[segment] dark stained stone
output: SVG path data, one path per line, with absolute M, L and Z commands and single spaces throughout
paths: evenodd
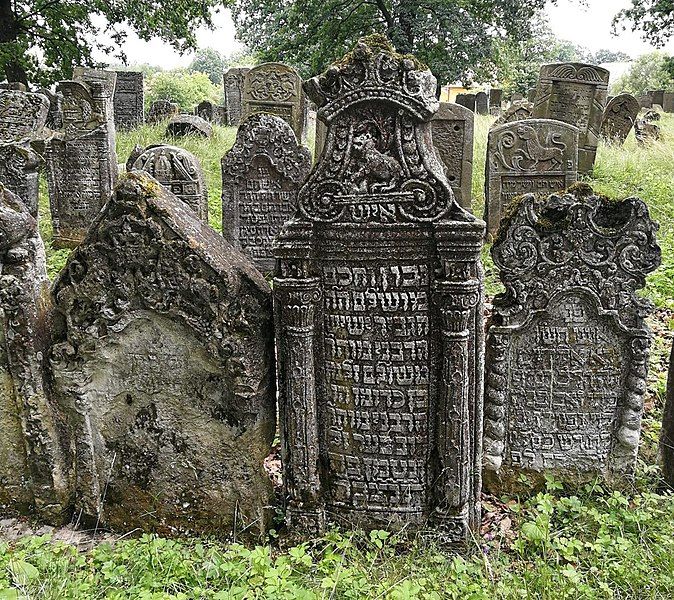
M 194 114 L 198 116 L 207 121 L 213 121 L 215 103 L 205 100 L 198 104 L 195 108 Z
M 481 91 L 475 95 L 475 112 L 479 115 L 489 115 L 489 97 L 485 92 Z
M 606 105 L 609 74 L 607 70 L 600 67 L 579 63 L 558 63 L 556 64 L 542 65 L 533 113 L 534 118 L 554 119 L 569 123 L 579 129 L 578 170 L 581 175 L 590 173 L 594 164 L 603 114 Z
M 116 75 L 112 72 L 76 68 L 81 79 L 60 82 L 56 88 L 63 97 L 62 106 L 63 130 L 47 140 L 45 154 L 51 214 L 54 231 L 54 247 L 73 247 L 83 239 L 89 226 L 109 198 L 117 178 L 118 169 L 115 148 L 115 132 L 112 107 Z
M 159 144 L 149 146 L 139 154 L 128 170 L 142 170 L 149 174 L 175 196 L 187 204 L 197 215 L 200 220 L 208 224 L 208 196 L 206 183 L 201 165 L 197 157 L 186 150 L 172 146 Z
M 262 112 L 275 115 L 284 119 L 292 128 L 298 140 L 302 140 L 305 134 L 305 127 L 307 105 L 302 89 L 302 81 L 296 70 L 289 66 L 279 63 L 264 63 L 251 69 L 245 74 L 242 101 L 242 120 L 253 114 Z
M 223 75 L 224 95 L 224 102 L 227 115 L 227 124 L 230 126 L 238 126 L 241 119 L 243 100 L 243 91 L 245 74 L 251 69 L 245 67 L 229 68 Z
M 674 92 L 665 92 L 663 95 L 663 111 L 669 113 L 674 113 Z
M 69 484 L 60 437 L 59 420 L 48 398 L 45 383 L 44 362 L 51 321 L 51 307 L 44 246 L 38 233 L 37 223 L 21 200 L 0 184 L 0 455 L 0 503 L 4 513 L 31 513 L 50 523 L 59 524 L 68 517 L 65 513 L 69 499 Z
M 670 488 L 674 488 L 674 346 L 672 346 L 669 367 L 667 385 L 666 400 L 664 409 L 660 442 L 660 451 L 663 475 L 664 480 Z
M 194 115 L 180 114 L 171 118 L 167 126 L 166 133 L 167 136 L 182 137 L 189 135 L 195 135 L 209 138 L 212 134 L 212 128 L 210 124 L 202 118 Z
M 663 106 L 664 90 L 648 90 L 648 94 L 651 98 L 653 105 Z
M 523 491 L 527 493 L 544 485 L 546 473 L 573 484 L 603 476 L 611 485 L 633 476 L 639 441 L 651 335 L 644 320 L 652 307 L 636 294 L 645 284 L 645 276 L 660 265 L 660 251 L 655 238 L 657 226 L 650 218 L 645 203 L 636 197 L 618 202 L 594 196 L 587 185 L 578 184 L 568 193 L 537 200 L 532 194 L 524 197 L 503 221 L 491 253 L 507 292 L 496 297 L 488 329 L 484 437 L 485 484 L 492 493 Z
M 176 104 L 166 100 L 156 100 L 151 106 L 148 112 L 146 122 L 150 124 L 155 124 L 168 119 L 179 113 L 179 106 Z
M 46 126 L 53 130 L 59 129 L 63 126 L 61 111 L 61 98 L 57 93 L 45 88 L 40 88 L 36 92 L 46 97 L 49 102 L 49 109 L 46 121 Z
M 476 96 L 473 94 L 457 94 L 455 101 L 455 103 L 466 108 L 467 108 L 473 112 L 475 112 L 476 104 Z
M 533 108 L 533 104 L 525 100 L 519 100 L 512 103 L 495 122 L 493 127 L 507 123 L 528 119 L 532 118 Z
M 122 532 L 137 529 L 162 533 L 227 534 L 233 532 L 259 532 L 267 522 L 265 507 L 271 502 L 271 486 L 262 464 L 270 450 L 275 427 L 274 353 L 270 288 L 253 264 L 198 218 L 192 210 L 142 171 L 126 175 L 53 286 L 58 316 L 49 357 L 55 395 L 73 438 L 70 450 L 73 464 L 75 513 L 84 521 Z
M 471 193 L 473 162 L 474 124 L 474 113 L 465 107 L 451 103 L 440 103 L 440 108 L 434 115 L 432 119 L 432 125 L 433 145 L 444 166 L 447 179 L 459 204 L 467 210 L 471 210 Z
M 542 119 L 532 119 L 508 123 L 491 129 L 489 133 L 487 155 L 485 166 L 485 217 L 488 233 L 492 235 L 498 230 L 499 224 L 510 203 L 516 198 L 529 193 L 546 196 L 557 191 L 564 190 L 577 180 L 578 148 L 578 130 L 574 126 L 558 121 Z
M 305 90 L 328 127 L 326 146 L 299 195 L 299 215 L 285 226 L 275 245 L 278 268 L 273 285 L 276 307 L 281 438 L 288 525 L 305 535 L 323 527 L 326 518 L 365 528 L 436 527 L 447 542 L 464 543 L 479 526 L 481 403 L 483 285 L 479 258 L 485 224 L 458 206 L 432 145 L 430 120 L 438 108 L 435 77 L 412 58 L 397 54 L 383 37 L 369 38 L 321 75 L 305 82 Z
M 502 104 L 503 98 L 503 90 L 498 88 L 491 88 L 489 91 L 489 104 L 491 108 L 500 108 Z
M 0 92 L 0 143 L 26 143 L 35 138 L 40 136 L 45 125 L 49 109 L 49 102 L 42 94 L 10 90 Z
M 251 258 L 259 270 L 265 273 L 271 272 L 276 264 L 271 245 L 284 224 L 295 215 L 297 208 L 297 195 L 309 172 L 311 165 L 311 153 L 299 144 L 290 126 L 282 119 L 273 115 L 255 114 L 240 123 L 235 144 L 222 158 L 222 233 L 227 240 Z
M 116 71 L 117 77 L 114 98 L 114 120 L 116 128 L 127 130 L 135 128 L 143 124 L 144 120 L 144 77 L 142 72 L 124 71 Z
M 39 168 L 42 162 L 40 156 L 27 145 L 15 144 L 0 144 L 0 183 L 17 195 L 26 206 L 32 215 L 37 219 L 38 211 L 39 179 Z
M 601 129 L 601 137 L 608 142 L 622 145 L 634 125 L 640 110 L 639 102 L 635 97 L 629 94 L 620 94 L 612 99 L 607 105 L 604 114 Z

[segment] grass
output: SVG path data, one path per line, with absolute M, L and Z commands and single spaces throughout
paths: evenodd
M 274 532 L 256 548 L 207 539 L 168 540 L 152 536 L 103 543 L 85 552 L 46 536 L 28 536 L 0 547 L 0 598 L 81 599 L 123 598 L 156 599 L 342 598 L 511 600 L 529 598 L 557 600 L 574 599 L 674 599 L 674 495 L 657 493 L 660 485 L 657 451 L 674 305 L 674 116 L 665 114 L 661 123 L 664 141 L 641 149 L 631 135 L 623 148 L 600 146 L 593 176 L 588 180 L 598 192 L 620 198 L 636 194 L 646 201 L 653 217 L 660 222 L 659 240 L 663 250 L 663 265 L 649 279 L 645 293 L 659 309 L 650 322 L 655 332 L 637 477 L 632 488 L 618 493 L 596 484 L 571 489 L 550 478 L 545 491 L 532 497 L 485 498 L 482 531 L 464 557 L 439 549 L 432 538 L 401 539 L 382 530 L 369 533 L 332 531 L 320 538 L 290 546 Z M 214 138 L 175 141 L 201 158 L 208 184 L 212 226 L 220 230 L 220 158 L 234 141 L 234 129 L 215 127 Z M 473 189 L 475 214 L 482 214 L 486 137 L 491 118 L 477 116 Z M 124 162 L 133 145 L 161 141 L 162 126 L 147 127 L 117 136 L 119 161 Z M 486 247 L 487 289 L 492 294 L 500 288 Z M 52 251 L 48 245 L 50 273 L 55 273 L 68 253 Z M 48 244 L 51 233 L 43 193 L 41 227 Z

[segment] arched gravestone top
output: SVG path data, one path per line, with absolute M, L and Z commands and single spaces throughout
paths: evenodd
M 481 91 L 475 95 L 475 112 L 480 115 L 489 115 L 489 96 L 485 92 Z
M 0 92 L 0 143 L 25 143 L 40 136 L 45 125 L 49 111 L 49 101 L 42 94 L 10 90 Z
M 638 101 L 634 96 L 625 93 L 617 96 L 610 100 L 605 109 L 601 129 L 601 136 L 604 140 L 622 145 L 633 127 L 641 108 Z
M 518 197 L 531 193 L 544 196 L 566 189 L 578 179 L 578 128 L 559 121 L 544 119 L 530 119 L 507 123 L 493 128 L 489 131 L 485 170 L 485 217 L 488 233 L 492 235 L 496 233 L 502 216 L 511 202 Z
M 133 162 L 128 170 L 142 170 L 149 174 L 178 198 L 187 204 L 196 213 L 200 220 L 208 223 L 208 199 L 207 188 L 202 168 L 197 157 L 184 149 L 168 145 L 156 144 L 149 146 L 142 151 Z
M 537 118 L 556 119 L 578 127 L 579 131 L 579 173 L 588 174 L 593 168 L 603 115 L 608 93 L 609 71 L 601 67 L 580 63 L 556 63 L 542 66 L 535 98 L 533 116 Z
M 302 80 L 296 70 L 289 66 L 281 63 L 264 63 L 253 68 L 245 73 L 242 101 L 243 102 L 241 119 L 243 120 L 253 114 L 262 112 L 276 115 L 284 119 L 292 128 L 298 140 L 302 140 L 304 135 L 305 107 L 306 102 L 302 90 Z
M 180 114 L 171 118 L 167 126 L 166 132 L 166 136 L 181 137 L 189 135 L 197 135 L 203 137 L 210 137 L 212 134 L 212 127 L 207 121 L 197 115 Z
M 521 120 L 530 119 L 533 113 L 533 104 L 525 100 L 519 100 L 512 103 L 494 123 L 491 127 L 495 127 L 503 124 Z
M 299 145 L 291 127 L 281 117 L 265 114 L 254 114 L 239 125 L 235 145 L 222 157 L 222 231 L 225 238 L 252 258 L 258 268 L 264 272 L 271 272 L 275 264 L 271 243 L 284 224 L 295 215 L 297 208 L 297 193 L 308 175 L 311 165 L 311 155 L 309 150 Z
M 644 320 L 653 307 L 636 293 L 645 286 L 645 277 L 660 265 L 660 250 L 656 241 L 657 225 L 650 219 L 646 203 L 635 197 L 618 202 L 595 196 L 587 185 L 577 184 L 567 193 L 536 199 L 532 194 L 522 198 L 503 221 L 491 253 L 506 291 L 495 298 L 493 315 L 488 330 L 484 438 L 485 481 L 491 491 L 515 490 L 522 486 L 521 474 L 527 475 L 527 489 L 542 482 L 545 473 L 576 482 L 601 476 L 612 482 L 634 474 L 647 374 L 650 333 Z
M 270 450 L 276 425 L 271 290 L 252 263 L 197 217 L 192 210 L 146 174 L 136 170 L 126 175 L 91 227 L 85 240 L 72 254 L 52 288 L 58 315 L 49 357 L 55 397 L 72 434 L 71 459 L 74 465 L 74 509 L 86 519 L 118 531 L 140 530 L 164 533 L 224 534 L 262 529 L 266 522 L 264 509 L 272 499 L 271 485 L 262 465 Z
M 479 257 L 485 225 L 457 204 L 432 145 L 431 120 L 439 106 L 434 75 L 414 58 L 398 55 L 383 36 L 365 38 L 339 62 L 305 83 L 305 90 L 328 129 L 325 147 L 300 193 L 298 215 L 284 227 L 276 242 L 277 271 L 273 286 L 277 311 L 277 337 L 282 450 L 289 525 L 303 532 L 322 528 L 329 517 L 351 526 L 419 528 L 431 523 L 449 541 L 462 544 L 479 525 L 481 401 L 483 285 Z

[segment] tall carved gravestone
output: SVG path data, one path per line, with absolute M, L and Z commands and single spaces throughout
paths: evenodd
M 546 195 L 566 189 L 578 179 L 578 128 L 555 120 L 533 119 L 508 123 L 492 128 L 489 133 L 487 155 L 485 166 L 485 217 L 488 233 L 495 234 L 506 208 L 515 198 L 529 193 Z
M 142 170 L 149 174 L 170 192 L 189 206 L 197 215 L 200 220 L 208 224 L 208 198 L 206 182 L 199 160 L 191 153 L 183 149 L 172 146 L 159 144 L 149 146 L 140 152 L 134 160 L 130 161 L 129 170 Z
M 460 205 L 471 211 L 471 194 L 473 161 L 474 113 L 465 107 L 451 103 L 440 103 L 440 108 L 434 115 L 432 119 L 432 127 L 433 145 L 445 168 L 445 173 L 456 198 Z
M 0 505 L 6 513 L 22 513 L 35 512 L 46 521 L 58 524 L 67 518 L 65 514 L 69 499 L 69 485 L 61 444 L 58 419 L 46 393 L 46 383 L 44 375 L 44 360 L 51 321 L 51 308 L 44 247 L 38 233 L 37 223 L 21 200 L 0 184 L 0 456 Z
M 38 154 L 31 149 L 30 143 L 42 136 L 49 109 L 49 101 L 41 94 L 24 92 L 15 90 L 0 91 L 0 183 L 17 195 L 26 205 L 33 216 L 37 218 L 38 211 L 39 175 L 38 170 L 41 160 Z
M 638 116 L 640 109 L 639 101 L 634 96 L 625 93 L 614 97 L 607 105 L 604 113 L 600 133 L 602 138 L 608 142 L 622 145 L 630 132 Z
M 48 140 L 46 146 L 46 159 L 50 204 L 54 233 L 53 243 L 55 247 L 74 247 L 83 239 L 89 226 L 109 198 L 117 177 L 117 160 L 115 150 L 115 133 L 112 104 L 116 77 L 114 72 L 86 70 L 80 73 L 82 78 L 70 81 L 63 81 L 58 84 L 58 91 L 62 94 L 63 130 Z
M 578 169 L 580 174 L 588 174 L 593 168 L 604 109 L 606 105 L 608 91 L 609 71 L 600 67 L 579 63 L 559 63 L 542 66 L 534 106 L 533 117 L 559 120 L 575 126 L 579 129 Z
M 123 129 L 133 129 L 143 124 L 144 120 L 144 86 L 143 88 L 144 77 L 142 72 L 122 71 L 116 71 L 117 76 L 114 97 L 114 120 L 116 128 Z
M 572 192 L 537 200 L 532 194 L 523 198 L 502 225 L 491 253 L 507 292 L 496 297 L 488 333 L 484 436 L 485 481 L 492 492 L 539 485 L 547 472 L 574 483 L 601 476 L 614 483 L 633 474 L 639 440 L 651 336 L 644 320 L 650 311 L 650 303 L 636 295 L 645 284 L 645 276 L 660 264 L 660 251 L 655 238 L 657 226 L 650 218 L 645 203 L 634 197 L 617 203 L 594 195 L 588 186 L 579 184 Z
M 244 80 L 246 74 L 250 69 L 246 67 L 229 68 L 223 75 L 224 95 L 224 102 L 227 114 L 227 124 L 230 126 L 238 126 L 240 122 L 242 113 Z
M 481 91 L 475 95 L 475 112 L 479 115 L 484 116 L 489 114 L 489 97 L 485 92 Z
M 228 533 L 246 526 L 259 531 L 265 524 L 263 509 L 271 501 L 271 485 L 262 467 L 274 437 L 275 418 L 274 353 L 270 288 L 253 264 L 196 217 L 190 209 L 143 172 L 133 172 L 126 176 L 94 223 L 85 241 L 75 250 L 53 287 L 58 313 L 50 359 L 55 394 L 73 437 L 71 449 L 74 468 L 75 510 L 85 519 L 122 532 L 139 528 L 161 532 Z
M 298 140 L 302 140 L 304 136 L 306 102 L 302 89 L 302 80 L 296 71 L 292 67 L 279 63 L 266 63 L 250 69 L 245 75 L 242 102 L 242 120 L 256 113 L 267 113 L 281 117 L 291 126 Z
M 414 59 L 397 54 L 384 38 L 365 38 L 344 58 L 304 86 L 328 127 L 326 147 L 300 194 L 298 217 L 287 225 L 277 239 L 278 270 L 274 282 L 282 451 L 288 523 L 302 532 L 322 527 L 327 516 L 365 527 L 418 527 L 430 522 L 454 542 L 464 542 L 479 522 L 482 359 L 481 345 L 483 290 L 482 271 L 479 256 L 485 225 L 457 205 L 432 146 L 430 120 L 438 108 L 435 77 Z
M 663 477 L 666 483 L 669 487 L 674 488 L 674 344 L 671 351 L 668 375 L 666 396 L 660 441 L 660 449 Z
M 299 145 L 291 128 L 282 118 L 258 113 L 241 122 L 234 147 L 222 157 L 222 233 L 227 240 L 250 257 L 261 271 L 268 272 L 274 270 L 275 260 L 272 250 L 272 242 L 285 223 L 293 217 L 297 209 L 297 195 L 309 172 L 311 165 L 311 155 L 307 149 Z

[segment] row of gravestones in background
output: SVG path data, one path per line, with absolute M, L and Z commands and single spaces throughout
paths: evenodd
M 277 381 L 287 522 L 304 534 L 323 529 L 327 517 L 366 527 L 432 525 L 454 542 L 464 542 L 478 526 L 483 467 L 490 490 L 514 489 L 524 473 L 534 481 L 548 471 L 577 481 L 601 475 L 614 485 L 633 474 L 639 437 L 650 335 L 643 320 L 651 307 L 635 293 L 660 260 L 653 224 L 643 201 L 606 202 L 579 184 L 564 194 L 519 199 L 504 218 L 492 252 L 507 292 L 495 300 L 485 343 L 483 274 L 480 258 L 485 225 L 458 204 L 430 139 L 438 108 L 435 77 L 380 42 L 359 44 L 344 60 L 304 85 L 327 128 L 324 151 L 306 179 L 309 158 L 286 123 L 265 113 L 246 119 L 222 168 L 238 186 L 239 211 L 223 211 L 223 230 L 240 231 L 242 213 L 251 217 L 247 224 L 275 224 L 265 213 L 292 200 L 298 209 L 276 238 L 274 295 L 258 270 L 169 191 L 138 171 L 129 173 L 97 216 L 50 291 L 44 270 L 44 252 L 33 215 L 11 192 L 4 190 L 0 216 L 2 264 L 2 351 L 3 503 L 10 509 L 31 508 L 50 521 L 66 518 L 73 509 L 111 528 L 225 532 L 265 527 L 271 496 L 261 465 L 273 439 Z M 73 181 L 58 193 L 82 200 L 97 173 L 111 162 L 110 76 L 82 70 L 81 79 L 63 87 L 64 134 L 46 142 L 47 154 L 62 153 Z M 588 101 L 588 111 L 600 110 L 604 82 L 552 73 L 547 102 L 552 106 L 569 101 L 568 86 Z M 159 172 L 173 167 L 156 146 L 138 154 L 133 164 Z M 285 174 L 288 189 L 271 176 L 272 168 Z M 67 143 L 86 142 L 84 151 Z

